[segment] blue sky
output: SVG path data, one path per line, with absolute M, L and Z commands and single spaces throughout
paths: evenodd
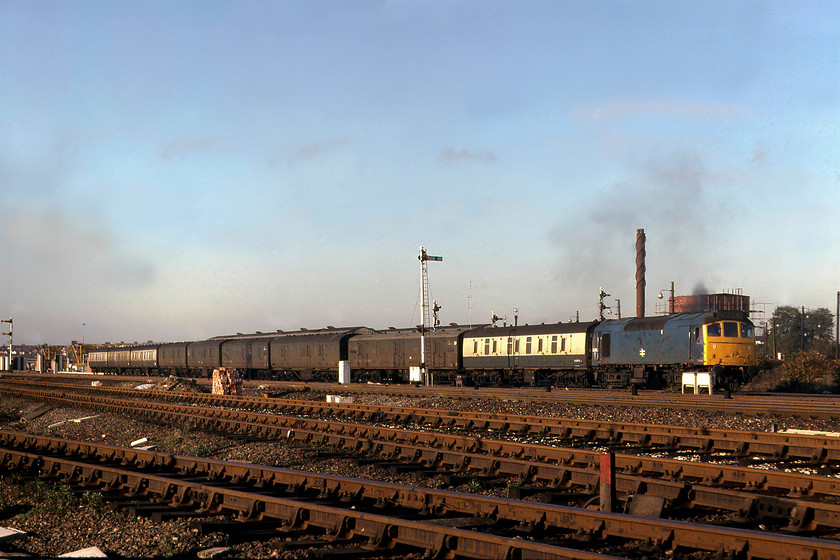
M 87 342 L 197 339 L 225 333 L 333 325 L 406 326 L 420 323 L 418 247 L 445 259 L 429 266 L 432 295 L 442 306 L 442 322 L 487 322 L 491 311 L 533 323 L 595 318 L 599 286 L 621 299 L 623 316 L 634 313 L 635 231 L 644 227 L 647 237 L 647 314 L 663 310 L 655 294 L 675 283 L 677 294 L 742 290 L 771 313 L 775 304 L 834 308 L 840 270 L 840 2 L 536 1 L 303 1 L 0 1 L 0 316 L 15 316 L 16 343 L 61 343 L 84 336 Z

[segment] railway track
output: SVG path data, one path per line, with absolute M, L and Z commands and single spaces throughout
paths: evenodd
M 289 417 L 259 415 L 250 417 L 249 421 L 276 423 L 282 420 L 282 425 L 302 427 L 300 417 L 332 418 L 401 425 L 426 425 L 440 431 L 515 434 L 522 441 L 537 438 L 550 444 L 574 447 L 589 446 L 605 446 L 627 451 L 630 446 L 641 450 L 675 454 L 690 452 L 706 455 L 729 454 L 732 459 L 745 463 L 786 461 L 799 467 L 812 467 L 828 474 L 837 471 L 840 460 L 840 436 L 790 433 L 757 432 L 677 426 L 667 426 L 495 413 L 431 410 L 402 407 L 328 403 L 312 401 L 160 391 L 141 391 L 125 388 L 83 386 L 72 384 L 43 383 L 38 385 L 41 391 L 59 391 L 81 395 L 137 399 L 141 397 L 159 402 L 208 406 L 207 417 L 226 417 L 225 409 L 269 410 L 294 415 Z M 24 381 L 1 379 L 0 385 L 33 394 L 31 384 Z M 48 398 L 48 392 L 40 396 Z
M 628 541 L 651 551 L 701 551 L 728 558 L 806 558 L 818 560 L 840 558 L 840 543 L 827 540 L 568 507 L 405 486 L 246 464 L 217 461 L 5 431 L 0 432 L 0 468 L 17 472 L 28 471 L 133 498 L 148 498 L 164 509 L 188 509 L 199 515 L 226 513 L 243 521 L 274 521 L 280 534 L 296 536 L 317 534 L 331 541 L 356 542 L 370 551 L 420 550 L 430 557 L 483 558 L 505 560 L 512 558 L 611 558 L 593 549 L 621 549 Z
M 3 389 L 7 394 L 51 401 L 68 405 L 84 405 L 104 411 L 132 414 L 150 420 L 260 438 L 293 440 L 316 446 L 332 446 L 350 453 L 370 452 L 395 468 L 435 468 L 485 478 L 514 477 L 522 484 L 514 487 L 516 496 L 536 494 L 548 500 L 582 504 L 598 491 L 601 452 L 508 441 L 494 441 L 479 437 L 363 425 L 226 409 L 220 405 L 241 407 L 256 400 L 202 395 L 129 391 L 129 395 L 216 402 L 213 408 L 90 396 L 91 387 L 61 386 L 58 395 L 17 385 Z M 650 515 L 671 515 L 677 510 L 711 508 L 728 512 L 737 523 L 769 523 L 789 531 L 823 532 L 836 530 L 840 519 L 836 506 L 829 504 L 840 496 L 840 480 L 830 477 L 787 473 L 689 461 L 618 454 L 615 461 L 618 472 L 614 483 L 626 512 L 644 510 Z M 327 409 L 318 403 L 280 402 L 279 406 L 304 407 L 297 411 L 312 415 L 313 410 L 382 419 L 384 415 L 407 422 L 427 418 L 428 411 L 406 415 L 406 409 L 330 405 Z M 823 468 L 835 468 L 836 455 L 820 452 Z M 444 418 L 468 418 L 472 414 L 444 412 Z M 109 389 L 105 394 L 122 394 L 124 390 Z M 813 448 L 802 456 L 814 456 Z M 628 441 L 620 439 L 617 443 L 626 446 Z M 273 402 L 262 400 L 264 408 Z
M 721 393 L 711 395 L 703 394 L 699 395 L 652 391 L 642 391 L 636 396 L 627 391 L 598 389 L 532 388 L 473 388 L 441 386 L 419 387 L 402 385 L 349 384 L 266 381 L 245 381 L 246 384 L 265 386 L 267 391 L 322 391 L 327 393 L 353 395 L 374 393 L 383 395 L 417 397 L 436 397 L 509 401 L 514 400 L 537 403 L 549 403 L 561 402 L 595 406 L 606 405 L 624 407 L 666 408 L 677 409 L 711 411 L 746 415 L 832 419 L 840 420 L 840 398 L 836 395 L 772 395 L 744 393 L 732 393 L 730 399 Z M 12 374 L 3 377 L 9 379 L 19 379 L 37 383 L 61 380 L 71 383 L 88 382 L 93 378 L 106 384 L 127 381 L 145 382 L 151 378 L 145 377 L 96 376 L 65 374 L 60 375 Z M 199 383 L 209 384 L 208 380 L 198 379 Z

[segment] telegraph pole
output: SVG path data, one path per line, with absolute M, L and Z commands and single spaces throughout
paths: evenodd
M 442 257 L 428 255 L 424 247 L 421 246 L 418 258 L 420 262 L 422 301 L 421 299 L 422 315 L 423 317 L 421 331 L 421 361 L 420 365 L 421 373 L 425 386 L 433 385 L 433 379 L 428 373 L 426 368 L 425 351 L 425 332 L 430 322 L 429 301 L 430 300 L 427 261 L 443 261 Z

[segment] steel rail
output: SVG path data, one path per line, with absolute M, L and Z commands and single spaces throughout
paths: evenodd
M 305 430 L 341 437 L 351 436 L 365 440 L 375 439 L 474 452 L 570 465 L 579 464 L 593 465 L 598 463 L 601 452 L 544 445 L 441 433 L 283 416 L 273 414 L 216 408 L 208 408 L 143 401 L 125 401 L 104 397 L 57 394 L 47 390 L 18 388 L 13 390 L 0 386 L 0 393 L 51 401 L 69 405 L 82 405 L 118 413 L 128 412 L 151 420 L 177 424 L 183 418 L 191 418 L 195 425 L 224 432 L 235 432 L 237 422 L 257 436 L 271 428 Z M 621 456 L 630 462 L 627 468 L 638 472 L 659 473 L 667 477 L 692 477 L 721 485 L 749 486 L 759 488 L 771 487 L 801 495 L 823 494 L 828 496 L 840 494 L 838 490 L 839 479 L 819 476 L 795 475 L 793 479 L 782 476 L 792 474 L 722 465 L 715 465 L 660 458 L 649 458 L 626 454 Z M 768 480 L 782 482 L 784 486 L 777 486 Z M 789 484 L 792 479 L 802 484 Z
M 160 403 L 125 402 L 80 395 L 73 398 L 40 391 L 20 390 L 29 395 L 69 405 L 87 405 L 98 410 L 131 414 L 148 420 L 179 425 L 188 424 L 207 430 L 271 439 L 293 439 L 313 445 L 329 445 L 352 451 L 371 451 L 390 460 L 497 476 L 514 476 L 523 481 L 536 481 L 562 488 L 573 484 L 593 488 L 593 473 L 599 463 L 602 453 L 432 433 L 282 417 L 273 415 L 179 406 L 168 407 Z M 633 495 L 646 493 L 665 497 L 677 504 L 702 505 L 738 511 L 745 517 L 791 515 L 791 529 L 813 529 L 819 526 L 834 527 L 838 522 L 836 509 L 811 501 L 797 501 L 799 497 L 809 496 L 816 499 L 840 496 L 840 479 L 665 459 L 657 459 L 617 454 L 616 466 L 620 473 L 617 490 Z M 748 495 L 737 495 L 714 491 L 714 487 L 754 492 Z
M 382 422 L 429 424 L 437 428 L 502 431 L 525 435 L 560 438 L 560 444 L 577 441 L 610 445 L 634 445 L 649 448 L 656 448 L 737 454 L 745 457 L 749 454 L 760 455 L 776 459 L 788 458 L 824 462 L 840 462 L 840 437 L 833 436 L 767 432 L 614 422 L 510 414 L 429 410 L 401 407 L 327 403 L 310 401 L 158 391 L 140 391 L 124 388 L 80 387 L 76 385 L 55 384 L 55 388 L 91 395 L 107 393 L 137 398 L 144 396 L 170 402 L 190 402 L 216 406 L 280 410 L 301 415 L 331 415 L 341 417 L 375 419 Z M 20 387 L 27 385 L 13 384 Z
M 271 519 L 283 524 L 287 530 L 306 531 L 316 527 L 332 538 L 360 538 L 381 549 L 388 549 L 400 545 L 427 551 L 430 558 L 444 557 L 448 554 L 458 557 L 482 559 L 507 560 L 512 558 L 542 560 L 608 560 L 616 557 L 569 548 L 420 522 L 323 505 L 316 503 L 244 491 L 129 470 L 4 449 L 1 464 L 17 472 L 22 469 L 37 470 L 42 477 L 53 477 L 88 485 L 99 485 L 111 491 L 120 490 L 132 496 L 152 495 L 175 506 L 197 508 L 197 513 L 236 513 L 241 521 Z M 805 546 L 820 558 L 829 558 L 826 548 L 809 544 L 812 539 L 804 539 L 800 542 L 776 542 L 776 546 Z
M 347 503 L 360 504 L 364 496 L 386 501 L 395 506 L 413 508 L 433 517 L 448 512 L 519 522 L 520 526 L 551 534 L 551 528 L 573 533 L 576 538 L 588 535 L 598 539 L 613 537 L 653 543 L 663 548 L 704 550 L 749 558 L 786 558 L 840 559 L 840 542 L 650 518 L 406 486 L 253 465 L 193 458 L 133 449 L 2 432 L 3 443 L 42 448 L 98 461 L 92 464 L 11 449 L 0 450 L 0 465 L 17 470 L 24 467 L 38 468 L 44 473 L 88 484 L 102 484 L 109 489 L 124 488 L 135 494 L 152 493 L 177 505 L 197 505 L 207 512 L 227 509 L 249 519 L 278 518 L 292 527 L 308 521 L 336 536 L 366 534 L 358 528 L 366 522 L 374 523 L 377 531 L 368 531 L 367 535 L 389 534 L 392 541 L 422 547 L 437 553 L 449 552 L 475 558 L 510 558 L 513 550 L 527 557 L 600 558 L 604 556 L 541 544 L 454 529 L 446 529 L 423 522 L 413 522 L 332 507 L 224 488 L 223 484 L 253 481 L 261 490 L 279 486 L 299 492 L 305 488 L 316 490 L 319 497 L 332 495 L 352 499 Z M 101 464 L 102 460 L 124 462 L 146 470 L 152 465 L 192 475 L 200 472 L 215 481 L 213 486 L 122 469 L 112 470 Z
M 375 392 L 388 395 L 423 397 L 444 397 L 470 399 L 479 398 L 504 401 L 517 400 L 546 403 L 558 402 L 595 405 L 605 404 L 624 407 L 648 407 L 696 410 L 715 410 L 765 416 L 794 416 L 830 419 L 840 419 L 840 398 L 834 395 L 778 395 L 768 396 L 763 394 L 733 393 L 729 399 L 722 394 L 701 395 L 644 391 L 635 396 L 629 392 L 586 389 L 542 388 L 501 388 L 417 387 L 405 385 L 351 384 L 341 385 L 321 382 L 245 381 L 292 390 L 311 390 L 346 394 Z M 130 379 L 142 382 L 150 377 L 69 374 L 47 375 L 14 373 L 3 377 L 35 381 L 62 379 L 78 382 L 96 379 L 106 383 Z M 198 383 L 208 383 L 203 379 L 198 379 Z
M 314 383 L 310 382 L 279 382 L 267 382 L 282 388 L 319 390 L 331 393 L 363 393 L 376 392 L 384 394 L 423 397 L 436 396 L 471 399 L 479 397 L 504 401 L 513 400 L 547 403 L 557 402 L 598 405 L 606 404 L 625 407 L 649 407 L 694 410 L 716 410 L 757 415 L 799 416 L 821 418 L 840 418 L 840 399 L 836 395 L 816 396 L 771 396 L 732 392 L 730 399 L 723 394 L 701 395 L 644 391 L 634 395 L 628 391 L 553 388 L 501 388 L 413 387 L 396 385 Z

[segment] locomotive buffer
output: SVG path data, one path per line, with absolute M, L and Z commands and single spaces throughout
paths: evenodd
M 443 257 L 428 255 L 424 247 L 421 246 L 418 258 L 420 262 L 422 295 L 421 304 L 422 310 L 421 343 L 420 374 L 425 386 L 433 385 L 433 378 L 427 371 L 425 357 L 425 332 L 430 323 L 430 318 L 429 299 L 430 299 L 427 263 L 429 261 L 443 261 Z M 435 314 L 440 308 L 435 301 Z

